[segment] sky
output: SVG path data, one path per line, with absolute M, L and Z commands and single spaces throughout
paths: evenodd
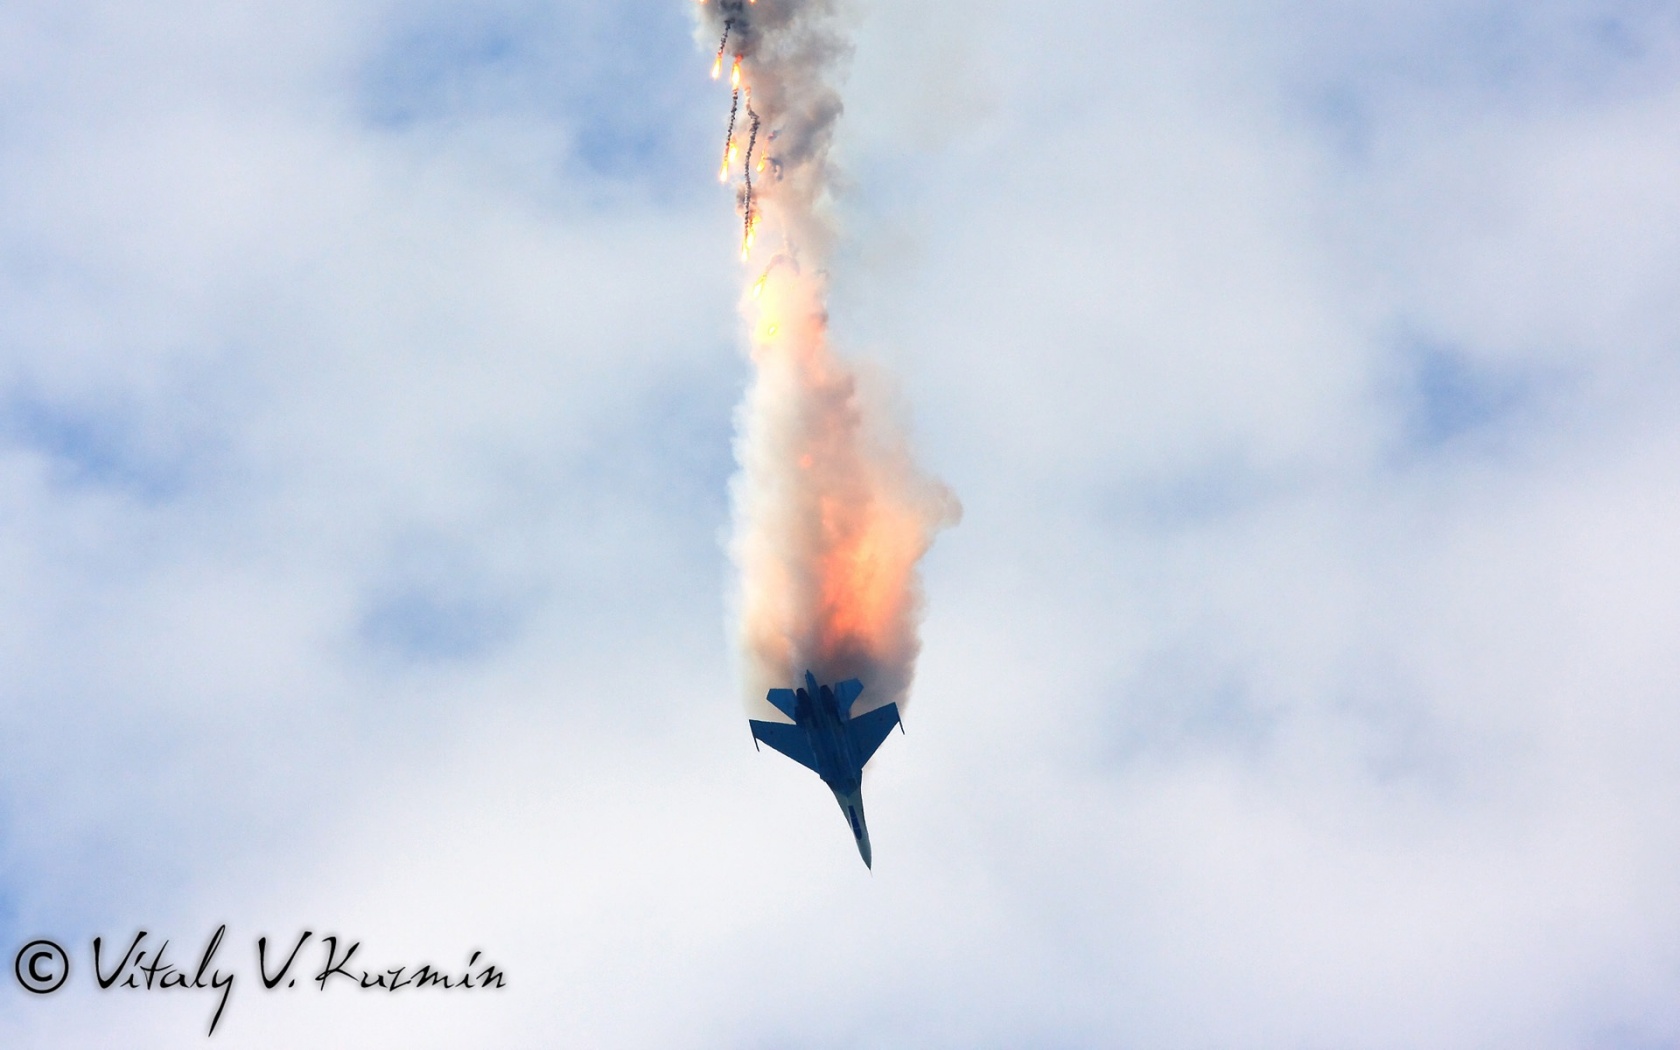
M 865 870 L 824 786 L 781 756 L 751 750 L 729 620 L 729 490 L 736 405 L 749 379 L 736 313 L 738 220 L 713 168 L 727 108 L 686 2 L 16 0 L 0 10 L 0 949 L 49 936 L 71 953 L 71 980 L 53 996 L 0 989 L 4 1046 L 807 1047 L 1657 1050 L 1680 1042 L 1680 183 L 1680 4 L 1653 0 L 1363 0 L 858 4 L 836 154 L 842 242 L 831 265 L 833 338 L 900 406 L 922 464 L 960 497 L 965 514 L 928 555 L 922 656 L 904 720 L 865 778 L 875 866 Z M 261 987 L 255 941 L 357 940 L 369 968 L 493 959 L 508 986 L 479 993 Z M 235 985 L 213 1038 L 211 992 L 97 989 L 88 948 L 146 932 L 189 966 L 219 925 Z

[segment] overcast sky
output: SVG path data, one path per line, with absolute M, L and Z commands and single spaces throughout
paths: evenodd
M 837 154 L 846 174 L 831 320 L 841 349 L 894 383 L 922 461 L 963 499 L 965 518 L 929 555 L 923 657 L 904 721 L 865 781 L 876 867 L 865 869 L 823 784 L 749 740 L 726 617 L 732 414 L 749 375 L 737 338 L 736 214 L 713 174 L 727 108 L 684 1 L 20 0 L 0 9 L 0 963 L 34 936 L 65 943 L 74 973 L 56 996 L 0 989 L 0 1042 L 9 1047 L 195 1045 L 215 1007 L 213 993 L 97 991 L 87 948 L 149 930 L 189 967 L 219 924 L 236 986 L 212 1046 L 1653 1050 L 1680 1044 L 1680 3 L 1663 0 L 1248 0 L 860 5 Z M 253 946 L 308 931 L 358 940 L 368 968 L 491 957 L 509 976 L 500 994 L 261 988 Z

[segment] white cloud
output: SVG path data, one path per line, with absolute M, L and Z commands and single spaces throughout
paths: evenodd
M 1678 1033 L 1674 698 L 1675 368 L 1674 12 L 1579 3 L 1011 8 L 991 3 L 868 10 L 843 125 L 852 247 L 837 268 L 836 330 L 900 374 L 925 457 L 968 511 L 930 556 L 927 643 L 906 733 L 883 747 L 867 789 L 877 870 L 862 869 L 821 786 L 774 755 L 747 751 L 722 624 L 729 408 L 744 374 L 734 350 L 729 202 L 709 187 L 711 94 L 678 4 L 609 17 L 567 7 L 316 5 L 15 6 L 0 24 L 0 665 L 1 898 L 8 941 L 156 930 L 192 951 L 223 921 L 242 972 L 221 1044 L 832 1046 L 1606 1047 L 1664 1045 Z M 483 948 L 509 971 L 508 993 L 482 1000 L 259 992 L 249 957 L 253 938 L 308 929 L 357 937 L 386 965 Z M 0 1024 L 6 1045 L 181 1045 L 209 1009 L 79 987 L 66 998 L 9 993 Z

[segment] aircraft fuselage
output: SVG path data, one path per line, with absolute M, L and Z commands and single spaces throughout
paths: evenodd
M 855 678 L 831 687 L 819 684 L 808 670 L 804 689 L 771 689 L 766 699 L 794 722 L 790 723 L 750 721 L 755 744 L 761 741 L 816 772 L 833 793 L 849 825 L 861 856 L 872 868 L 872 855 L 861 795 L 862 769 L 893 727 L 900 724 L 896 704 L 888 704 L 854 717 L 850 711 L 864 688 Z

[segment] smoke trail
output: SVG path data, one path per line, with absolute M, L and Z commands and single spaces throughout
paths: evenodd
M 849 49 L 834 0 L 698 0 L 703 40 L 720 40 L 713 76 L 731 55 L 732 104 L 724 151 L 724 177 L 741 151 L 735 117 L 743 96 L 751 124 L 737 196 L 743 219 L 741 248 L 749 286 L 741 301 L 756 375 L 736 418 L 739 473 L 733 482 L 734 524 L 733 554 L 740 573 L 740 631 L 747 695 L 761 701 L 767 688 L 795 684 L 807 668 L 824 681 L 861 678 L 867 707 L 905 699 L 914 672 L 921 604 L 917 565 L 939 529 L 956 521 L 961 509 L 946 487 L 917 470 L 900 428 L 878 386 L 831 352 L 827 336 L 826 260 L 835 236 L 830 210 L 830 143 L 842 107 L 833 79 Z

